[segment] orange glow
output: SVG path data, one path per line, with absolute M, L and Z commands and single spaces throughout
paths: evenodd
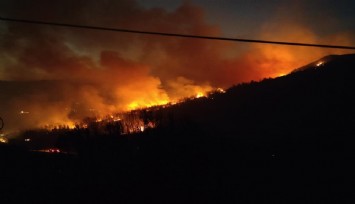
M 58 128 L 62 128 L 73 129 L 76 127 L 74 121 L 54 121 L 56 122 L 51 121 L 47 121 L 47 122 L 51 122 L 53 123 L 41 124 L 38 126 L 46 129 L 49 130 L 53 130 Z
M 184 99 L 188 100 L 196 98 L 207 97 L 212 93 L 223 93 L 227 92 L 224 89 L 220 88 L 213 89 L 209 86 L 204 87 L 196 86 L 192 86 L 188 89 L 196 94 L 190 95 L 182 99 L 169 101 L 164 94 L 162 100 L 155 99 L 155 100 L 147 98 L 146 99 L 142 98 L 139 100 L 135 100 L 132 102 L 128 103 L 127 107 L 123 110 L 114 111 L 106 115 L 98 116 L 93 120 L 97 123 L 104 123 L 112 121 L 121 121 L 124 126 L 123 134 L 129 134 L 139 132 L 143 132 L 147 128 L 154 128 L 155 124 L 151 122 L 145 124 L 139 116 L 134 114 L 132 115 L 130 111 L 141 109 L 149 108 L 155 106 L 160 106 L 164 108 L 184 101 Z M 47 129 L 53 130 L 54 128 L 61 127 L 69 127 L 70 129 L 75 128 L 75 123 L 70 121 L 66 122 L 61 125 L 46 125 Z M 85 123 L 81 123 L 79 126 L 82 128 L 88 128 L 89 124 Z M 185 91 L 184 94 L 188 94 Z
M 8 140 L 6 138 L 2 137 L 0 137 L 0 143 L 8 143 Z
M 200 92 L 199 92 L 196 94 L 196 98 L 200 98 L 205 96 L 204 93 Z
M 248 44 L 181 38 L 148 37 L 143 35 L 118 35 L 105 32 L 65 32 L 48 32 L 47 28 L 42 26 L 34 26 L 31 35 L 26 35 L 27 27 L 8 26 L 3 30 L 5 37 L 1 52 L 6 54 L 1 59 L 0 78 L 5 81 L 13 81 L 18 90 L 26 90 L 25 93 L 16 94 L 12 93 L 12 88 L 1 90 L 5 97 L 9 95 L 12 99 L 0 101 L 3 113 L 5 110 L 9 116 L 6 128 L 12 130 L 45 127 L 49 129 L 63 127 L 72 129 L 85 118 L 97 118 L 96 122 L 106 121 L 108 116 L 110 121 L 123 121 L 127 119 L 113 114 L 133 110 L 162 105 L 175 104 L 186 99 L 190 100 L 195 98 L 208 97 L 211 92 L 225 93 L 223 89 L 241 83 L 273 77 L 281 77 L 295 69 L 310 63 L 327 55 L 351 53 L 351 51 L 265 44 Z M 179 33 L 213 36 L 225 36 L 225 30 L 216 23 L 210 23 L 203 8 L 185 1 L 175 10 L 170 12 L 159 9 L 146 10 L 134 0 L 129 3 L 123 3 L 117 12 L 109 13 L 111 18 L 97 19 L 98 23 L 111 19 L 123 27 Z M 284 15 L 282 9 L 276 9 L 265 22 L 261 22 L 254 30 L 258 33 L 249 33 L 256 39 L 323 44 L 346 45 L 350 46 L 354 44 L 354 33 L 329 28 L 329 34 L 324 33 L 320 35 L 308 22 L 305 22 L 301 11 L 299 16 Z M 134 132 L 141 124 L 127 128 Z M 23 89 L 16 81 L 26 81 Z M 315 67 L 321 67 L 324 62 L 311 64 Z M 146 19 L 143 23 L 128 19 Z M 108 26 L 116 23 L 108 21 Z M 77 15 L 87 16 L 86 12 Z M 135 12 L 118 12 L 122 10 Z M 330 24 L 336 24 L 335 20 Z
M 148 101 L 142 100 L 137 100 L 133 102 L 132 102 L 129 104 L 127 109 L 129 110 L 133 110 L 143 108 L 148 108 L 154 106 L 165 105 L 169 103 L 169 101 L 167 100 Z
M 129 104 L 128 107 L 130 110 L 133 110 L 138 108 L 139 106 L 140 105 L 136 102 L 133 102 Z
M 225 90 L 221 88 L 217 88 L 216 91 L 220 93 L 225 93 L 226 91 Z
M 288 74 L 284 73 L 280 73 L 276 75 L 278 76 L 276 77 L 282 77 Z

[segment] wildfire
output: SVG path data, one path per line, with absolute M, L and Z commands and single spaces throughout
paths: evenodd
M 204 89 L 200 88 L 196 90 L 195 91 L 195 95 L 190 96 L 184 99 L 174 100 L 160 100 L 152 101 L 148 102 L 143 100 L 139 100 L 131 102 L 128 106 L 128 111 L 147 108 L 158 106 L 166 107 L 170 105 L 174 105 L 178 103 L 180 103 L 187 99 L 200 98 L 204 97 L 208 97 L 210 93 L 223 93 L 227 92 L 223 89 L 221 88 L 211 89 L 213 88 L 208 88 L 205 90 L 203 90 Z
M 122 130 L 121 134 L 132 134 L 136 133 L 143 132 L 148 129 L 155 128 L 156 126 L 156 121 L 145 121 L 148 119 L 142 117 L 142 114 L 151 111 L 151 107 L 159 106 L 159 108 L 166 108 L 170 106 L 174 105 L 178 103 L 181 103 L 187 100 L 193 100 L 197 98 L 205 97 L 208 98 L 212 96 L 217 93 L 222 94 L 227 92 L 221 88 L 217 88 L 209 91 L 196 90 L 196 95 L 188 97 L 182 100 L 178 101 L 171 100 L 171 102 L 167 100 L 146 101 L 142 100 L 138 100 L 131 102 L 128 106 L 128 110 L 123 112 L 109 114 L 105 117 L 99 117 L 92 119 L 92 122 L 96 123 L 99 128 L 105 127 L 105 125 L 112 124 L 112 122 L 117 122 L 116 124 L 121 124 Z M 79 125 L 82 128 L 90 128 L 90 121 L 88 124 L 87 122 Z
M 188 100 L 192 100 L 203 97 L 206 98 L 212 97 L 216 94 L 222 94 L 226 92 L 223 88 L 216 88 L 214 89 L 210 87 L 206 88 L 197 87 L 189 88 L 191 95 L 182 99 L 177 100 L 171 99 L 167 96 L 160 97 L 155 95 L 151 98 L 144 96 L 135 100 L 133 100 L 129 103 L 127 103 L 126 108 L 107 111 L 101 111 L 102 107 L 98 106 L 96 107 L 94 103 L 89 107 L 87 109 L 76 109 L 77 107 L 72 108 L 72 110 L 68 108 L 62 109 L 66 112 L 73 112 L 80 114 L 80 110 L 84 113 L 89 113 L 92 115 L 83 115 L 82 121 L 78 118 L 74 119 L 60 117 L 56 115 L 45 122 L 38 124 L 38 127 L 45 129 L 49 131 L 54 131 L 62 129 L 67 130 L 79 128 L 80 129 L 89 129 L 94 124 L 95 128 L 101 128 L 103 132 L 108 131 L 104 128 L 107 126 L 118 125 L 121 130 L 121 134 L 130 134 L 142 132 L 156 127 L 156 121 L 145 118 L 144 113 L 157 109 L 166 108 L 183 102 Z M 25 138 L 24 142 L 32 142 L 31 138 Z M 24 111 L 18 111 L 22 114 L 27 114 L 30 112 Z M 0 137 L 0 142 L 7 142 L 4 138 Z
M 142 108 L 147 108 L 155 106 L 165 105 L 169 103 L 169 101 L 167 100 L 160 100 L 151 102 L 147 102 L 143 100 L 141 101 L 137 101 L 131 102 L 128 106 L 128 110 L 134 110 Z
M 74 129 L 76 126 L 75 122 L 71 121 L 67 121 L 67 122 L 58 123 L 50 124 L 46 124 L 39 126 L 45 129 L 50 130 L 65 128 L 66 129 Z
M 205 96 L 204 93 L 200 92 L 198 93 L 197 93 L 195 98 L 200 98 Z
M 278 77 L 282 77 L 286 75 L 286 73 L 280 73 L 276 76 Z
M 130 110 L 133 110 L 138 108 L 139 106 L 139 104 L 137 102 L 133 102 L 128 105 L 128 106 Z

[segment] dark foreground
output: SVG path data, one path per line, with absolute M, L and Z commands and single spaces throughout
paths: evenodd
M 279 203 L 354 203 L 355 175 L 354 167 L 355 159 L 352 149 L 349 144 L 320 143 L 316 139 L 311 141 L 295 141 L 291 144 L 268 145 L 264 143 L 252 144 L 228 138 L 218 140 L 198 139 L 183 140 L 174 136 L 165 137 L 157 136 L 153 133 L 143 138 L 138 135 L 127 138 L 105 138 L 90 145 L 78 155 L 55 154 L 31 152 L 12 146 L 0 146 L 1 164 L 0 178 L 1 182 L 1 203 L 142 203 Z

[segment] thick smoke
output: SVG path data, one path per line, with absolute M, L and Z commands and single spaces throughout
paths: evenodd
M 326 50 L 267 45 L 241 44 L 214 41 L 129 34 L 12 23 L 1 23 L 0 28 L 0 79 L 14 82 L 8 82 L 1 94 L 1 105 L 4 111 L 0 113 L 8 122 L 11 128 L 26 128 L 49 124 L 69 123 L 87 116 L 95 116 L 152 105 L 161 104 L 202 93 L 218 87 L 226 88 L 237 83 L 285 74 L 302 65 L 328 54 L 345 53 L 338 50 Z M 222 35 L 218 25 L 212 25 L 207 22 L 203 9 L 188 2 L 183 3 L 179 8 L 171 12 L 158 8 L 146 9 L 134 1 L 127 0 L 119 1 L 108 0 L 104 1 L 71 1 L 67 0 L 55 1 L 39 0 L 27 2 L 16 0 L 1 2 L 1 15 L 27 19 L 122 28 L 162 32 L 216 36 Z M 342 33 L 329 36 L 319 36 L 301 21 L 293 19 L 274 20 L 280 18 L 275 18 L 261 28 L 259 38 L 271 40 L 298 41 L 311 43 L 352 44 L 351 33 Z

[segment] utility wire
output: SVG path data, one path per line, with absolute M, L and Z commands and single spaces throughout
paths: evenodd
M 330 45 L 322 44 L 317 44 L 303 43 L 295 42 L 277 41 L 273 41 L 253 39 L 232 38 L 208 36 L 196 35 L 181 34 L 161 32 L 146 31 L 136 30 L 117 28 L 104 27 L 84 25 L 61 23 L 42 21 L 30 20 L 20 19 L 8 18 L 0 17 L 1 22 L 2 21 L 33 24 L 42 25 L 54 26 L 65 27 L 85 29 L 99 30 L 108 31 L 128 33 L 142 34 L 147 35 L 155 35 L 171 37 L 189 38 L 200 39 L 215 40 L 228 41 L 241 42 L 250 43 L 273 44 L 280 45 L 295 46 L 314 47 L 325 48 L 346 49 L 355 50 L 355 46 Z

